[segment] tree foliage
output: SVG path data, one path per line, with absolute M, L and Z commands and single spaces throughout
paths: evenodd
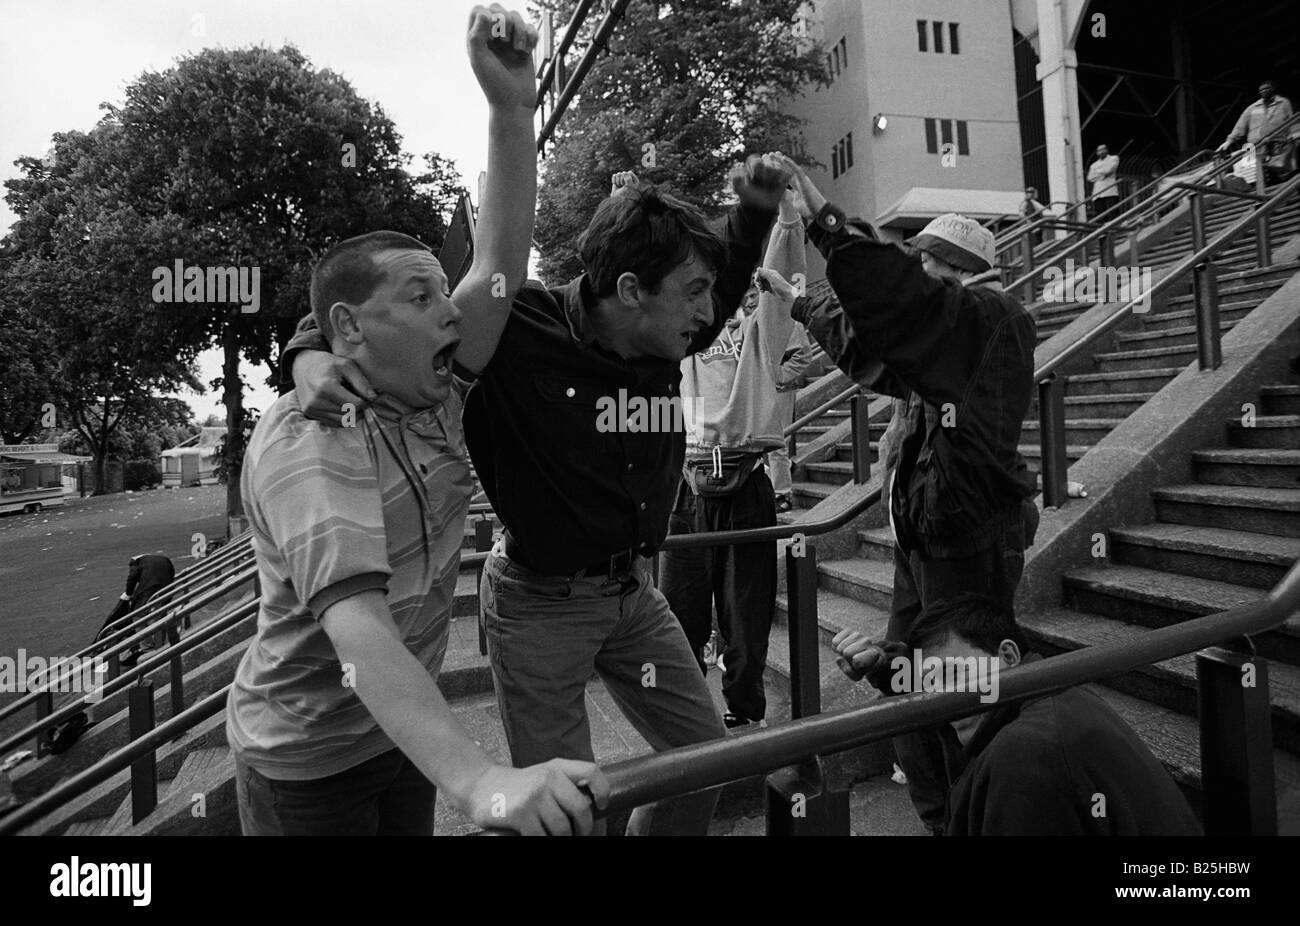
M 413 176 L 397 130 L 379 106 L 361 98 L 344 78 L 329 70 L 316 70 L 295 47 L 206 50 L 165 71 L 143 73 L 91 132 L 56 136 L 54 164 L 24 157 L 21 177 L 8 183 L 7 199 L 20 218 L 6 241 L 6 293 L 43 319 L 51 334 L 59 367 L 53 377 L 77 426 L 97 407 L 100 411 L 100 451 L 142 394 L 195 384 L 192 361 L 206 347 L 223 350 L 222 390 L 227 412 L 226 467 L 231 474 L 228 513 L 240 512 L 237 477 L 245 442 L 240 356 L 269 370 L 268 383 L 276 380 L 275 360 L 307 307 L 311 264 L 329 247 L 347 237 L 382 228 L 410 233 L 437 250 L 445 231 L 445 215 L 462 187 L 453 164 L 436 154 L 426 155 L 423 172 Z M 185 267 L 258 268 L 259 310 L 245 313 L 235 302 L 153 302 L 155 268 L 173 268 L 178 260 Z M 29 391 L 34 369 L 13 388 Z
M 726 202 L 725 176 L 730 166 L 748 154 L 780 149 L 800 159 L 799 130 L 805 120 L 790 112 L 784 102 L 826 76 L 823 49 L 807 35 L 799 0 L 670 0 L 654 3 L 632 3 L 564 118 L 544 164 L 536 237 L 543 277 L 558 283 L 582 272 L 575 244 L 596 206 L 608 193 L 610 174 L 630 169 L 713 213 Z M 558 31 L 569 21 L 573 0 L 541 0 L 535 7 L 552 10 Z M 589 41 L 600 17 L 593 17 L 570 55 L 574 60 Z

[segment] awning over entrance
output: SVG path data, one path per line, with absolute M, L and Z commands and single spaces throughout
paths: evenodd
M 1005 191 L 981 189 L 954 189 L 914 187 L 901 197 L 878 217 L 876 224 L 881 227 L 904 229 L 919 229 L 938 216 L 952 211 L 981 221 L 1001 217 L 1017 217 L 1024 198 L 1023 191 Z
M 91 457 L 68 454 L 60 451 L 52 444 L 42 444 L 20 445 L 0 445 L 0 461 L 32 463 L 76 463 L 90 461 Z

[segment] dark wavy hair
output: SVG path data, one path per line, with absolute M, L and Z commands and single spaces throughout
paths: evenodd
M 588 226 L 578 240 L 578 249 L 594 293 L 599 299 L 615 292 L 617 279 L 625 272 L 634 273 L 641 285 L 651 293 L 657 293 L 668 274 L 695 255 L 715 272 L 725 266 L 726 250 L 722 237 L 709 227 L 704 216 L 697 208 L 646 183 L 637 187 L 624 189 L 604 200 L 597 208 Z

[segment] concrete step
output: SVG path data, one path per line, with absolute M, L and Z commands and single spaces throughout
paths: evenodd
M 1064 401 L 1066 420 L 1085 419 L 1122 419 L 1133 413 L 1155 395 L 1155 391 L 1149 392 L 1117 393 L 1098 395 L 1070 395 L 1071 390 L 1067 388 L 1067 395 Z M 1038 414 L 1037 398 L 1031 403 L 1030 416 L 1036 418 Z
M 853 458 L 853 450 L 851 441 L 846 440 L 837 443 L 834 448 L 836 460 L 842 462 L 852 462 Z M 879 441 L 869 441 L 870 455 L 870 461 L 874 464 L 878 461 Z
M 1154 348 L 1098 353 L 1093 355 L 1100 372 L 1140 371 L 1177 366 L 1180 370 L 1196 358 L 1196 347 L 1180 346 Z
M 1285 488 L 1300 488 L 1300 450 L 1246 449 L 1213 449 L 1192 452 L 1196 480 L 1205 483 L 1228 485 Z
M 1196 576 L 1181 575 L 1137 566 L 1103 565 L 1070 570 L 1063 575 L 1066 605 L 1076 610 L 1155 628 L 1257 602 L 1266 596 L 1265 590 Z M 1300 616 L 1293 616 L 1281 627 L 1252 638 L 1262 655 L 1294 665 L 1300 665 Z
M 240 831 L 235 779 L 235 762 L 233 754 L 228 747 L 223 746 L 192 752 L 164 794 L 161 787 L 159 804 L 146 818 L 125 830 L 124 835 L 158 836 L 187 836 L 204 835 L 217 836 L 238 835 Z
M 887 613 L 891 606 L 893 591 L 893 565 L 882 561 L 855 558 L 818 563 L 819 589 L 823 589 Z
M 1194 348 L 1197 342 L 1197 326 L 1193 324 L 1152 330 L 1129 332 L 1120 332 L 1116 334 L 1117 346 L 1126 349 L 1145 349 L 1151 347 L 1166 347 L 1178 345 L 1188 345 Z M 1219 326 L 1221 334 L 1227 334 L 1237 322 L 1233 320 L 1221 320 Z
M 881 527 L 859 529 L 857 533 L 859 554 L 866 559 L 885 563 L 892 566 L 894 559 L 894 550 L 895 544 L 893 532 L 887 524 Z
M 797 508 L 811 508 L 838 489 L 838 486 L 809 481 L 793 482 L 792 489 L 792 498 Z
M 1248 425 L 1238 418 L 1227 419 L 1229 442 L 1234 447 L 1258 449 L 1300 449 L 1300 414 L 1293 415 L 1256 415 L 1253 421 Z
M 1232 281 L 1223 279 L 1224 273 L 1218 281 L 1218 294 L 1221 302 L 1238 302 L 1253 301 L 1257 304 L 1263 302 L 1277 290 L 1300 266 L 1287 265 L 1287 269 L 1275 272 L 1267 276 L 1251 278 L 1243 275 Z M 1194 307 L 1195 297 L 1193 293 L 1169 297 L 1166 304 L 1169 309 Z
M 1072 397 L 1107 394 L 1153 393 L 1158 391 L 1181 371 L 1182 367 L 1156 367 L 1147 369 L 1080 374 L 1068 376 L 1067 394 Z
M 815 483 L 839 486 L 844 484 L 853 478 L 853 462 L 843 461 L 826 461 L 828 462 L 806 464 L 804 470 L 808 481 Z
M 1142 526 L 1110 529 L 1110 558 L 1112 562 L 1263 589 L 1271 589 L 1300 557 L 1300 539 L 1215 528 L 1156 523 Z
M 1195 330 L 1195 309 L 1179 309 L 1143 316 L 1142 317 L 1145 332 L 1165 331 L 1190 326 Z M 1233 303 L 1220 303 L 1219 310 L 1221 322 L 1234 323 L 1247 315 L 1260 304 L 1256 299 Z
M 1286 489 L 1266 487 L 1192 484 L 1158 487 L 1152 493 L 1158 519 L 1163 522 L 1220 528 L 1288 537 L 1300 537 L 1300 489 Z
M 1067 444 L 1091 446 L 1096 444 L 1122 422 L 1123 418 L 1078 418 L 1065 421 L 1065 433 Z M 1035 417 L 1022 422 L 1021 441 L 1032 444 L 1040 442 L 1040 421 Z
M 1271 385 L 1260 388 L 1262 410 L 1269 415 L 1300 415 L 1300 385 Z
M 1104 644 L 1137 642 L 1148 628 L 1094 614 L 1086 614 L 1065 607 L 1018 616 L 1035 650 L 1052 655 Z M 1191 718 L 1197 717 L 1197 692 L 1194 654 L 1186 654 L 1103 681 L 1107 687 Z M 1274 746 L 1294 757 L 1300 753 L 1300 668 L 1269 660 L 1268 667 L 1270 700 L 1272 708 Z

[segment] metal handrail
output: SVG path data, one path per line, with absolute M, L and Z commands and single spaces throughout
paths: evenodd
M 789 426 L 783 429 L 783 436 L 787 437 L 797 432 L 838 405 L 850 398 L 861 390 L 862 386 L 856 384 L 848 387 L 831 399 L 825 402 L 795 421 Z
M 117 773 L 130 767 L 134 762 L 152 752 L 223 710 L 231 686 L 227 685 L 159 725 L 118 752 L 112 753 L 90 767 L 58 784 L 45 793 L 0 817 L 0 835 L 15 835 L 25 826 L 58 809 L 65 804 L 107 780 Z
M 121 626 L 111 632 L 107 636 L 84 647 L 63 661 L 33 674 L 28 677 L 29 686 L 61 665 L 65 665 L 72 660 L 107 654 L 117 641 L 119 635 L 138 625 L 146 618 L 158 612 L 176 606 L 177 598 L 167 596 L 175 590 L 183 577 L 198 580 L 190 573 L 201 565 L 209 566 L 205 573 L 202 585 L 188 587 L 188 594 L 199 594 L 211 588 L 213 582 L 221 581 L 221 577 L 207 577 L 206 573 L 212 571 L 207 557 L 177 575 L 171 583 L 161 589 L 141 607 L 123 616 L 118 622 Z M 22 698 L 0 708 L 0 720 L 11 714 L 26 701 Z M 214 559 L 239 544 L 242 549 L 245 543 L 242 536 L 211 557 Z M 46 689 L 29 693 L 36 696 Z M 56 680 L 56 684 L 64 680 L 64 676 Z M 224 559 L 236 559 L 233 555 Z M 247 551 L 251 556 L 251 547 Z
M 835 753 L 988 710 L 978 691 L 945 693 L 925 692 L 887 698 L 873 704 L 779 724 L 741 736 L 688 746 L 617 762 L 604 768 L 611 789 L 606 814 L 702 789 L 711 788 L 795 764 L 816 755 Z M 1139 639 L 1093 646 L 1008 670 L 999 677 L 999 706 L 1110 677 L 1247 635 L 1264 632 L 1283 623 L 1300 604 L 1300 566 L 1298 562 L 1262 601 L 1143 633 Z
M 1172 176 L 1176 176 L 1193 162 L 1214 152 L 1210 149 L 1200 149 L 1147 184 L 1123 197 L 1113 208 L 1120 209 Z M 1002 231 L 998 237 L 1005 238 L 995 249 L 999 253 L 1012 247 L 1018 243 L 1020 234 L 1033 229 L 1032 225 L 1027 228 L 1017 228 L 1018 223 Z M 1066 214 L 1089 204 L 1096 198 L 1095 194 L 1077 203 L 1059 201 L 1048 204 L 1048 208 L 1059 203 L 1066 206 Z M 1022 219 L 1028 221 L 1030 217 L 1026 216 Z M 1040 214 L 1039 219 L 1045 217 Z
M 1203 263 L 1223 249 L 1260 219 L 1271 214 L 1288 198 L 1300 188 L 1300 174 L 1273 191 L 1262 205 L 1248 212 L 1208 244 L 1176 265 L 1147 291 L 1129 300 L 1085 335 L 1077 339 L 1035 371 L 1035 381 L 1040 381 L 1057 372 L 1087 349 L 1097 338 L 1111 331 L 1128 316 L 1136 305 L 1154 299 L 1168 290 L 1175 283 L 1199 264 Z M 1202 192 L 1216 194 L 1220 191 L 1212 187 L 1202 187 Z
M 163 630 L 174 621 L 231 593 L 256 577 L 256 567 L 245 567 L 239 571 L 223 576 L 217 576 L 193 592 L 194 597 L 185 603 L 169 602 L 156 609 L 149 610 L 149 604 L 138 610 L 148 613 L 124 627 L 114 631 L 106 639 L 90 645 L 74 656 L 59 662 L 34 676 L 49 676 L 51 669 L 62 670 L 56 678 L 44 678 L 39 684 L 29 678 L 27 693 L 0 709 L 0 719 L 14 714 L 46 694 L 59 693 L 54 690 L 78 672 L 73 659 L 84 662 L 85 658 L 112 658 Z
M 1121 213 L 1079 241 L 1072 242 L 1058 254 L 1033 267 L 1004 288 L 1012 291 L 1031 283 L 1044 269 L 1071 253 L 1079 252 L 1085 253 L 1088 246 L 1115 231 L 1137 224 L 1139 218 L 1156 211 L 1159 206 L 1168 202 L 1184 198 L 1183 192 L 1179 191 L 1176 185 L 1171 185 L 1157 194 Z M 1245 147 L 1227 156 L 1208 173 L 1200 179 L 1202 183 L 1215 179 L 1227 171 L 1247 153 Z M 1263 138 L 1256 145 L 1266 142 L 1300 124 L 1300 113 L 1297 113 L 1281 124 Z
M 257 599 L 236 606 L 225 614 L 175 643 L 157 651 L 111 681 L 106 682 L 98 694 L 98 700 L 102 701 L 119 692 L 180 657 L 256 614 L 259 604 Z M 66 720 L 92 706 L 83 695 L 0 741 L 0 754 L 38 735 L 51 726 Z

